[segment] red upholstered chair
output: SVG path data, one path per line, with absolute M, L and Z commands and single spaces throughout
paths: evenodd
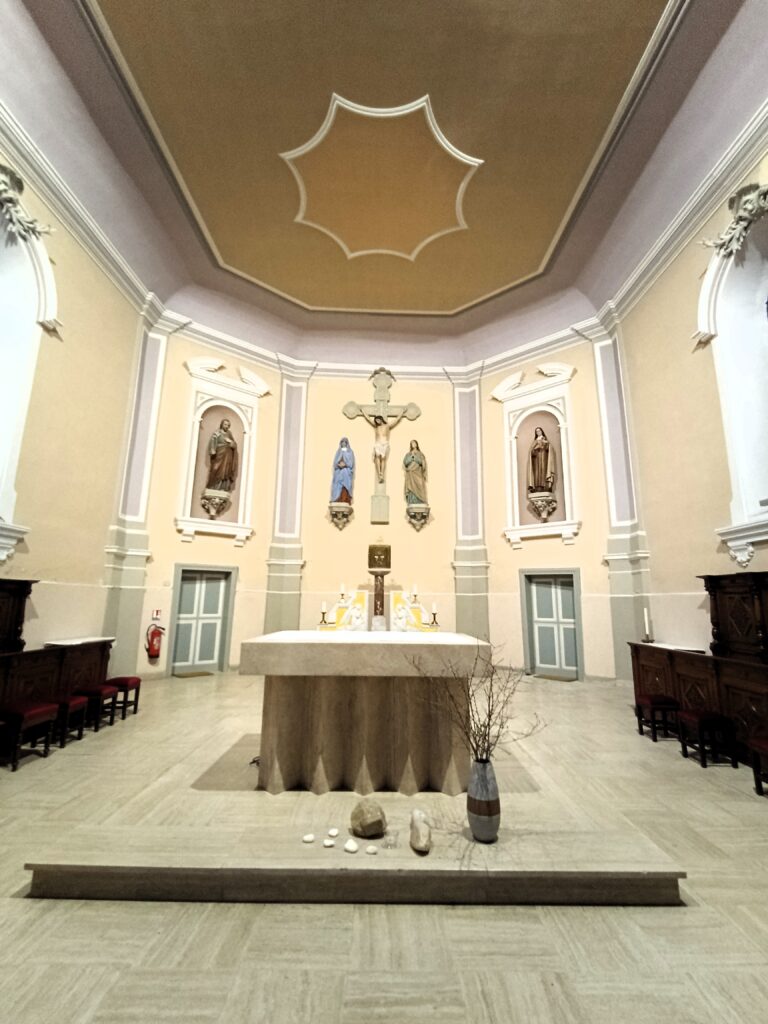
M 77 739 L 82 740 L 88 709 L 88 696 L 72 694 L 59 702 L 59 712 L 55 730 L 55 734 L 61 748 L 65 747 L 71 732 L 77 729 Z
M 754 784 L 755 792 L 759 795 L 764 795 L 764 790 L 762 778 L 762 765 L 761 758 L 764 757 L 768 766 L 768 737 L 752 737 L 747 744 L 752 754 L 752 765 L 754 776 Z
M 114 724 L 118 691 L 116 687 L 106 683 L 100 684 L 94 683 L 81 686 L 75 691 L 75 695 L 87 697 L 88 701 L 87 722 L 93 725 L 94 731 L 98 732 L 103 718 L 107 716 L 110 726 Z
M 138 711 L 141 682 L 141 678 L 136 676 L 121 676 L 112 678 L 107 680 L 107 685 L 115 687 L 118 691 L 118 696 L 117 707 L 121 712 L 121 719 L 125 720 L 128 708 L 133 707 L 133 713 L 137 715 Z
M 21 755 L 22 743 L 25 738 L 33 742 L 42 737 L 44 741 L 42 756 L 47 757 L 50 751 L 50 746 L 53 729 L 59 713 L 58 704 L 29 700 L 19 700 L 0 707 L 0 716 L 5 726 L 5 734 L 10 754 L 12 771 L 16 772 Z
M 679 709 L 679 702 L 674 698 L 665 694 L 654 694 L 638 693 L 636 697 L 635 711 L 640 735 L 644 735 L 644 724 L 649 726 L 653 742 L 657 742 L 657 733 L 658 725 L 661 724 L 664 737 L 669 737 L 669 722 L 668 717 L 671 713 L 676 716 Z
M 732 767 L 738 768 L 738 760 L 736 748 L 734 724 L 731 719 L 711 710 L 697 710 L 687 709 L 678 711 L 678 722 L 682 756 L 688 758 L 688 746 L 698 751 L 701 767 L 707 767 L 707 748 L 709 748 L 711 760 L 717 762 L 721 749 L 729 757 Z M 691 734 L 695 734 L 695 740 L 690 739 Z

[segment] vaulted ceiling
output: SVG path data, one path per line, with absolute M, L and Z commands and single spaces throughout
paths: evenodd
M 624 126 L 629 110 L 643 88 L 672 15 L 681 4 L 653 0 L 213 0 L 82 0 L 167 168 L 211 258 L 228 271 L 309 309 L 452 315 L 545 272 Z

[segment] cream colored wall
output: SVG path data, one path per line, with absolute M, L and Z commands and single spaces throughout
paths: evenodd
M 170 336 L 167 346 L 155 449 L 151 472 L 147 518 L 147 528 L 152 559 L 148 562 L 143 622 L 149 623 L 152 609 L 160 609 L 163 625 L 170 625 L 174 614 L 172 589 L 176 565 L 229 567 L 238 569 L 236 597 L 229 657 L 231 664 L 238 664 L 241 641 L 261 633 L 263 628 L 267 571 L 266 561 L 271 540 L 275 490 L 280 391 L 280 374 L 240 357 L 236 359 L 218 353 L 225 367 L 220 374 L 237 377 L 237 366 L 253 369 L 269 386 L 270 393 L 258 400 L 255 439 L 252 449 L 254 484 L 250 522 L 254 531 L 243 547 L 236 547 L 232 537 L 196 535 L 192 542 L 183 542 L 173 520 L 181 513 L 186 478 L 194 381 L 184 367 L 184 361 L 211 355 L 211 349 L 180 334 Z M 163 675 L 166 670 L 166 656 L 156 666 L 144 669 L 146 658 L 141 637 L 137 656 L 146 675 Z
M 385 580 L 387 588 L 410 589 L 415 582 L 428 609 L 436 601 L 439 621 L 445 630 L 455 629 L 453 569 L 451 565 L 455 543 L 455 466 L 453 428 L 452 389 L 449 383 L 397 381 L 391 391 L 392 404 L 418 403 L 423 413 L 414 423 L 403 419 L 390 433 L 391 450 L 387 468 L 387 490 L 390 497 L 390 524 L 373 526 L 370 522 L 370 497 L 374 489 L 375 474 L 372 458 L 373 428 L 360 417 L 349 421 L 340 411 L 348 401 L 372 402 L 371 382 L 361 379 L 311 379 L 308 399 L 306 453 L 302 515 L 305 565 L 301 615 L 301 628 L 313 628 L 319 620 L 321 602 L 336 600 L 339 583 L 358 588 L 370 586 L 371 578 L 367 572 L 367 546 L 380 540 L 392 546 L 392 572 Z M 402 461 L 412 438 L 417 439 L 428 463 L 428 497 L 432 512 L 431 521 L 418 532 L 406 521 Z M 347 435 L 356 458 L 353 519 L 341 532 L 330 522 L 328 515 L 333 458 L 341 437 Z
M 108 526 L 114 521 L 116 497 L 126 435 L 129 403 L 137 356 L 138 313 L 41 199 L 28 187 L 24 193 L 25 208 L 42 223 L 55 229 L 42 240 L 52 260 L 62 338 L 42 336 L 17 473 L 15 520 L 31 531 L 0 570 L 2 576 L 39 579 L 28 605 L 25 638 L 30 648 L 51 637 L 100 634 L 106 597 L 102 582 Z
M 559 537 L 524 539 L 522 549 L 513 549 L 502 533 L 507 526 L 507 454 L 503 404 L 491 398 L 491 392 L 512 371 L 508 369 L 482 380 L 482 398 L 486 537 L 490 564 L 489 574 L 491 642 L 502 647 L 504 659 L 517 666 L 524 663 L 520 571 L 579 568 L 581 579 L 581 605 L 584 643 L 585 673 L 590 676 L 614 676 L 614 664 L 607 567 L 603 561 L 609 522 L 594 360 L 591 344 L 584 343 L 547 356 L 547 361 L 560 361 L 577 368 L 570 385 L 571 415 L 569 430 L 575 516 L 583 524 L 573 544 L 566 545 Z M 525 372 L 526 383 L 541 377 L 536 370 L 538 359 L 514 367 Z
M 725 204 L 691 240 L 620 324 L 631 417 L 631 435 L 636 463 L 638 492 L 649 545 L 652 595 L 650 601 L 656 640 L 705 648 L 710 638 L 707 601 L 698 575 L 739 571 L 714 529 L 730 524 L 731 494 L 721 411 L 711 348 L 694 349 L 692 336 L 697 326 L 697 305 L 703 276 L 713 252 L 700 244 L 700 239 L 714 237 L 729 223 L 730 215 Z M 748 569 L 757 571 L 768 569 L 768 549 L 758 547 Z M 743 182 L 768 180 L 768 157 Z

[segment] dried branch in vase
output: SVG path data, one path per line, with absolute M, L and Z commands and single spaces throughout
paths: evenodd
M 518 729 L 511 728 L 515 718 L 512 712 L 512 702 L 523 675 L 522 670 L 501 664 L 497 659 L 498 648 L 478 646 L 472 668 L 469 673 L 460 671 L 451 663 L 446 664 L 446 684 L 427 698 L 433 703 L 437 702 L 446 707 L 454 726 L 475 761 L 489 761 L 497 747 L 503 750 L 507 744 L 526 738 L 541 729 L 545 724 L 536 713 Z M 429 676 L 415 659 L 414 664 L 422 676 Z

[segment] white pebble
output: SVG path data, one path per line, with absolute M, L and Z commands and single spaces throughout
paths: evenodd
M 313 843 L 315 839 L 315 835 L 312 833 L 307 833 L 302 838 L 302 842 L 307 843 Z
M 356 841 L 350 838 L 346 841 L 344 846 L 344 850 L 349 853 L 355 853 L 358 851 L 359 847 Z
M 323 847 L 330 848 L 335 846 L 335 841 L 331 838 L 326 838 L 323 842 Z
M 372 855 L 376 855 L 378 852 L 378 848 L 374 845 L 370 845 L 366 847 L 366 854 Z
M 339 834 L 339 829 L 334 827 L 334 828 L 329 829 L 328 834 L 328 836 L 334 838 L 338 836 Z

